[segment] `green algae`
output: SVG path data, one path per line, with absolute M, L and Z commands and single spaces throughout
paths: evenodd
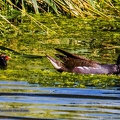
M 78 87 L 95 86 L 101 88 L 105 88 L 109 86 L 120 86 L 120 77 L 113 75 L 85 75 L 70 73 L 63 72 L 63 73 L 56 72 L 53 67 L 47 59 L 45 55 L 47 54 L 53 56 L 56 52 L 53 48 L 61 48 L 73 53 L 78 54 L 91 59 L 98 61 L 102 63 L 115 63 L 119 53 L 120 53 L 120 36 L 119 32 L 120 28 L 120 24 L 119 20 L 113 20 L 109 21 L 100 19 L 89 19 L 73 18 L 69 19 L 65 17 L 59 16 L 61 17 L 56 17 L 47 13 L 46 15 L 33 15 L 36 19 L 38 21 L 46 26 L 46 28 L 42 29 L 25 17 L 23 23 L 19 23 L 17 27 L 21 30 L 21 34 L 15 31 L 7 24 L 2 21 L 7 28 L 7 29 L 0 33 L 1 38 L 0 41 L 0 53 L 8 54 L 11 58 L 8 63 L 8 67 L 7 70 L 0 70 L 0 80 L 18 80 L 27 81 L 30 83 L 37 83 L 44 87 Z

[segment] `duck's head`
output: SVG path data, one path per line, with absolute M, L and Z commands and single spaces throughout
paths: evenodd
M 0 68 L 6 68 L 7 66 L 7 61 L 11 58 L 9 56 L 2 54 L 0 56 Z
M 116 66 L 117 64 L 117 74 L 120 75 L 120 54 L 117 59 Z

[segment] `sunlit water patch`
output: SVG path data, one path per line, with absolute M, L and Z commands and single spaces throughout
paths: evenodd
M 98 89 L 93 89 L 67 88 L 60 88 L 40 87 L 40 85 L 36 84 L 28 84 L 27 82 L 5 81 L 0 81 L 0 116 L 1 118 L 22 119 L 30 119 L 34 118 L 45 119 L 87 119 L 91 120 L 98 119 L 120 119 L 120 91 L 116 89 L 115 88 L 110 90 Z

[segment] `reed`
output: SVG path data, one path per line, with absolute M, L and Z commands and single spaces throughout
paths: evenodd
M 45 13 L 50 13 L 58 15 L 56 16 L 64 15 L 68 17 L 75 17 L 88 18 L 92 18 L 96 19 L 96 18 L 100 17 L 104 19 L 109 19 L 107 20 L 119 18 L 120 14 L 119 0 L 113 0 L 115 1 L 109 0 L 16 0 L 0 0 L 1 5 L 0 8 L 0 20 L 4 20 L 6 22 L 16 31 L 16 30 L 19 31 L 15 26 L 15 22 L 17 25 L 17 22 L 21 22 L 23 21 L 23 17 L 26 16 L 39 27 L 45 31 L 49 30 L 50 31 L 52 30 L 46 26 L 38 21 L 32 16 L 31 17 L 30 13 L 36 14 Z M 4 22 L 0 22 L 1 26 L 3 23 Z M 2 29 L 1 27 L 0 29 Z
M 91 17 L 95 18 L 101 16 L 101 17 L 105 17 L 109 18 L 118 16 L 120 13 L 119 1 L 117 0 L 112 1 L 112 0 L 77 0 L 21 0 L 17 1 L 13 0 L 2 0 L 1 11 L 4 11 L 1 13 L 7 13 L 7 15 L 12 15 L 13 10 L 19 11 L 24 14 L 24 12 L 33 13 L 38 14 L 42 12 L 43 13 L 50 12 L 54 14 L 54 13 L 58 15 L 62 14 L 67 15 L 78 17 L 83 17 L 81 18 L 87 17 Z M 21 14 L 19 12 L 18 13 L 17 11 L 13 17 L 13 18 Z

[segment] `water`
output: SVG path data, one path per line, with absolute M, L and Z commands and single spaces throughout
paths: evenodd
M 90 88 L 86 89 L 76 88 L 60 88 L 44 87 L 40 87 L 40 85 L 36 84 L 28 84 L 27 82 L 17 81 L 0 81 L 0 118 L 3 119 L 32 119 L 62 119 L 72 119 L 76 120 L 80 119 L 94 120 L 98 119 L 102 120 L 113 119 L 120 119 L 120 90 L 117 88 L 109 88 L 112 90 L 98 89 L 94 89 Z

